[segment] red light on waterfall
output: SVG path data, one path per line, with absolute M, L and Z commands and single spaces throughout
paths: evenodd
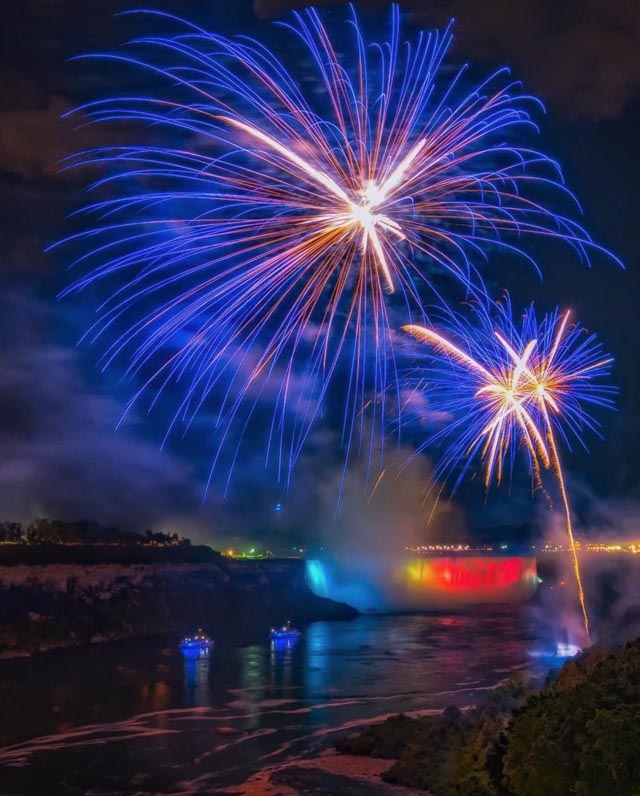
M 523 584 L 530 584 L 536 577 L 536 561 L 532 558 L 517 556 L 512 557 L 486 556 L 468 556 L 463 557 L 413 558 L 403 569 L 403 577 L 412 588 L 451 592 L 465 592 L 469 591 L 494 592 Z

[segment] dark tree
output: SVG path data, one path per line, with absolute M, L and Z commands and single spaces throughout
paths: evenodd
M 640 639 L 615 655 L 595 652 L 565 666 L 555 683 L 542 693 L 531 698 L 515 716 L 507 730 L 504 756 L 502 762 L 505 787 L 516 796 L 567 796 L 571 794 L 578 796 L 636 796 L 640 791 Z

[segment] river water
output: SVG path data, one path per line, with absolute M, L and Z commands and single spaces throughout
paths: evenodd
M 465 706 L 477 702 L 485 690 L 524 670 L 540 674 L 546 663 L 535 655 L 544 644 L 542 628 L 533 626 L 523 606 L 486 607 L 462 614 L 363 616 L 347 622 L 317 623 L 305 627 L 303 637 L 293 646 L 274 649 L 268 641 L 220 640 L 208 657 L 185 660 L 177 650 L 177 640 L 125 642 L 49 653 L 34 658 L 0 662 L 0 794 L 50 796 L 74 794 L 180 794 L 184 796 L 213 793 L 242 783 L 256 771 L 319 753 L 341 733 L 400 711 L 427 713 L 451 704 Z

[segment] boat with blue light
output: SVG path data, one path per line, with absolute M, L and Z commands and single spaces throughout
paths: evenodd
M 557 642 L 555 656 L 561 658 L 570 658 L 575 657 L 582 652 L 582 647 L 570 642 Z
M 195 635 L 183 638 L 180 644 L 180 650 L 184 653 L 191 653 L 207 651 L 211 649 L 214 643 L 212 639 L 207 636 L 200 629 Z
M 301 636 L 301 631 L 294 627 L 293 628 L 288 620 L 286 624 L 279 628 L 271 628 L 270 633 L 270 639 L 273 641 L 297 639 Z

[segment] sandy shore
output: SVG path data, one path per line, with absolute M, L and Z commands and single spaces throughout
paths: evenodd
M 413 796 L 419 794 L 425 796 L 425 792 L 397 785 L 392 785 L 382 781 L 379 776 L 392 765 L 393 761 L 360 756 L 343 755 L 330 748 L 317 757 L 287 762 L 264 770 L 250 777 L 243 783 L 225 790 L 225 794 L 241 796 L 330 796 Z

